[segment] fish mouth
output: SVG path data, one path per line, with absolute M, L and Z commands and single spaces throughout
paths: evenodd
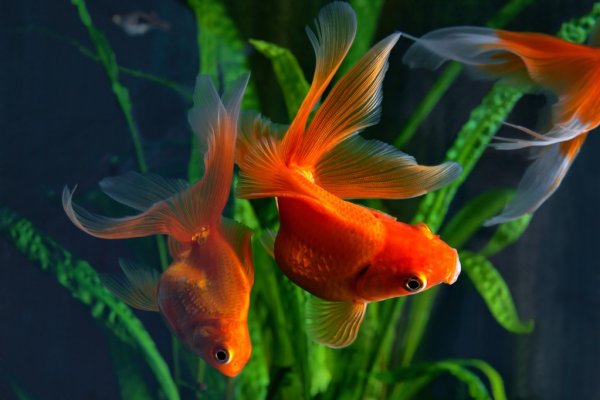
M 459 257 L 458 253 L 457 251 L 456 258 L 456 264 L 453 272 L 451 276 L 446 281 L 447 284 L 451 284 L 455 283 L 457 279 L 461 272 L 462 267 L 461 266 L 460 258 Z

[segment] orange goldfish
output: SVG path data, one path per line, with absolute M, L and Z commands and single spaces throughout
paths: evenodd
M 333 347 L 344 347 L 354 342 L 369 302 L 420 292 L 441 282 L 453 283 L 461 271 L 457 252 L 433 234 L 425 224 L 406 225 L 381 212 L 346 201 L 350 198 L 406 198 L 420 195 L 450 182 L 460 174 L 460 165 L 451 163 L 430 167 L 418 165 L 413 158 L 382 142 L 362 139 L 356 133 L 376 123 L 380 115 L 381 88 L 389 54 L 400 35 L 388 36 L 368 51 L 332 89 L 308 124 L 309 115 L 338 69 L 356 34 L 356 17 L 348 3 L 334 2 L 321 9 L 316 24 L 316 33 L 307 30 L 316 54 L 316 68 L 310 89 L 293 121 L 282 137 L 278 128 L 258 115 L 244 115 L 235 159 L 240 168 L 239 196 L 245 198 L 277 197 L 280 227 L 274 242 L 274 253 L 277 263 L 288 278 L 313 295 L 307 305 L 307 332 L 315 341 Z
M 111 239 L 138 237 L 159 234 L 168 234 L 170 252 L 173 261 L 160 277 L 155 270 L 141 268 L 133 264 L 121 263 L 126 279 L 106 279 L 106 285 L 121 299 L 132 306 L 144 310 L 159 311 L 172 331 L 187 347 L 225 375 L 235 377 L 243 368 L 251 355 L 251 345 L 247 323 L 250 290 L 253 284 L 253 267 L 249 229 L 221 215 L 229 195 L 232 179 L 240 102 L 249 77 L 240 78 L 231 91 L 220 99 L 209 77 L 199 76 L 194 96 L 194 105 L 189 114 L 190 123 L 196 134 L 208 146 L 204 158 L 205 174 L 199 182 L 190 187 L 183 181 L 164 179 L 158 176 L 129 173 L 124 176 L 102 180 L 100 185 L 104 192 L 117 201 L 144 212 L 134 216 L 122 218 L 108 218 L 92 214 L 72 203 L 73 192 L 66 188 L 63 192 L 63 206 L 68 216 L 75 225 L 90 235 Z
M 433 31 L 420 38 L 409 37 L 416 41 L 405 54 L 404 61 L 412 67 L 437 68 L 448 59 L 463 63 L 486 77 L 497 79 L 524 90 L 542 89 L 550 93 L 558 101 L 553 105 L 550 121 L 546 122 L 548 129 L 542 134 L 521 126 L 507 124 L 532 136 L 528 140 L 518 139 L 496 138 L 503 142 L 492 145 L 499 149 L 535 148 L 533 164 L 528 168 L 519 185 L 515 198 L 508 204 L 501 214 L 488 221 L 487 225 L 501 223 L 535 211 L 559 186 L 583 144 L 588 132 L 600 125 L 600 48 L 589 45 L 574 44 L 551 36 L 537 33 L 521 33 L 474 27 L 454 27 Z M 600 31 L 596 30 L 588 42 L 597 46 Z

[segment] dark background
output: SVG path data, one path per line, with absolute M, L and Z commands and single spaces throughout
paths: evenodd
M 102 241 L 83 234 L 68 221 L 60 205 L 59 194 L 64 184 L 79 184 L 78 199 L 84 205 L 99 201 L 97 182 L 104 177 L 137 168 L 130 137 L 103 68 L 45 29 L 73 38 L 93 48 L 73 6 L 66 0 L 48 2 L 1 0 L 0 9 L 0 203 L 31 220 L 41 230 L 101 271 L 115 271 L 117 258 L 145 250 L 150 261 L 156 256 L 151 241 Z M 522 319 L 535 319 L 535 332 L 523 337 L 507 333 L 494 321 L 467 278 L 442 290 L 421 356 L 427 359 L 455 358 L 484 358 L 504 376 L 510 399 L 600 399 L 600 271 L 597 255 L 600 245 L 596 231 L 600 223 L 600 137 L 592 132 L 560 189 L 537 211 L 525 236 L 492 260 L 509 284 Z M 111 399 L 119 396 L 105 335 L 85 307 L 2 237 L 0 249 L 0 378 L 9 374 L 36 399 Z M 198 66 L 194 17 L 184 3 L 176 1 L 107 1 L 87 3 L 96 27 L 106 34 L 120 65 L 160 75 L 192 89 Z M 169 176 L 186 176 L 190 134 L 186 119 L 187 101 L 173 92 L 148 81 L 122 76 L 121 81 L 129 88 L 150 170 Z M 311 77 L 314 59 L 303 29 L 316 15 L 323 1 L 226 1 L 229 11 L 244 36 L 268 40 L 290 48 L 299 59 L 306 75 Z M 380 38 L 397 29 L 419 35 L 432 29 L 453 25 L 483 25 L 504 2 L 500 1 L 387 0 L 375 38 Z M 438 163 L 472 109 L 491 86 L 461 76 L 422 126 L 406 150 L 423 163 Z M 384 111 L 381 124 L 366 133 L 391 142 L 436 78 L 435 72 L 408 69 L 399 61 L 409 43 L 402 41 L 393 52 L 384 88 Z M 457 196 L 453 210 L 489 188 L 515 186 L 527 165 L 525 153 L 488 150 Z M 593 3 L 588 0 L 539 0 L 509 25 L 509 29 L 555 33 L 563 21 L 588 13 Z M 258 54 L 251 54 L 252 71 L 264 113 L 276 121 L 287 119 L 282 99 L 268 62 Z M 111 15 L 139 10 L 155 11 L 172 25 L 168 32 L 153 31 L 142 37 L 130 37 L 110 21 Z M 526 96 L 516 107 L 509 121 L 532 127 L 544 99 L 539 96 Z M 138 313 L 165 355 L 169 353 L 170 335 L 156 314 Z M 484 230 L 468 247 L 478 249 L 493 231 Z M 0 399 L 11 398 L 5 379 L 0 379 Z M 415 204 L 407 201 L 402 209 L 409 210 Z

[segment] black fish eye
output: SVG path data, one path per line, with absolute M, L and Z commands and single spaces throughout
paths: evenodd
M 410 292 L 415 292 L 419 290 L 423 287 L 423 283 L 421 279 L 413 276 L 407 279 L 404 284 L 405 289 Z
M 225 364 L 228 363 L 230 358 L 229 353 L 227 350 L 221 348 L 214 350 L 214 357 L 217 362 L 221 364 Z

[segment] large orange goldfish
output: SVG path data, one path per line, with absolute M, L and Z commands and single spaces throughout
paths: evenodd
M 381 88 L 389 53 L 400 36 L 395 33 L 375 45 L 332 89 L 308 125 L 309 116 L 348 51 L 356 32 L 356 19 L 352 8 L 346 3 L 334 2 L 321 9 L 316 24 L 316 33 L 307 31 L 316 53 L 316 68 L 311 87 L 296 116 L 283 137 L 278 134 L 278 129 L 260 116 L 247 115 L 243 119 L 236 160 L 240 168 L 239 196 L 246 198 L 277 197 L 280 225 L 274 244 L 274 253 L 278 265 L 291 280 L 314 295 L 307 305 L 307 331 L 315 341 L 333 347 L 345 347 L 354 341 L 369 302 L 420 292 L 441 282 L 453 283 L 461 271 L 457 252 L 433 234 L 425 224 L 404 224 L 381 212 L 348 202 L 344 198 L 406 198 L 420 195 L 450 182 L 460 173 L 460 166 L 452 163 L 431 167 L 417 165 L 413 158 L 384 143 L 365 140 L 356 135 L 361 130 L 376 123 L 380 114 Z
M 422 66 L 435 69 L 447 60 L 454 60 L 465 64 L 484 76 L 502 81 L 525 90 L 544 89 L 558 99 L 552 108 L 551 121 L 545 122 L 548 128 L 543 135 L 527 128 L 508 124 L 532 136 L 529 140 L 498 138 L 504 142 L 493 144 L 498 149 L 515 149 L 540 146 L 534 153 L 535 160 L 523 176 L 514 199 L 509 203 L 501 214 L 486 223 L 490 225 L 518 218 L 524 214 L 534 212 L 559 186 L 579 151 L 589 131 L 600 125 L 600 48 L 572 43 L 547 35 L 535 33 L 521 33 L 473 27 L 454 27 L 433 31 L 420 38 L 411 38 L 417 41 L 405 54 L 404 61 L 411 66 Z M 599 30 L 590 37 L 589 44 L 597 44 Z
M 194 105 L 189 114 L 190 125 L 207 148 L 204 158 L 205 174 L 199 182 L 190 187 L 183 181 L 167 180 L 157 176 L 146 176 L 134 173 L 103 180 L 100 184 L 104 192 L 114 199 L 143 212 L 139 215 L 116 219 L 94 215 L 72 203 L 72 192 L 66 188 L 63 192 L 63 206 L 71 221 L 82 230 L 96 237 L 112 239 L 164 234 L 169 235 L 169 248 L 173 261 L 161 276 L 154 270 L 141 268 L 129 263 L 121 263 L 126 279 L 106 281 L 108 287 L 121 299 L 136 308 L 160 312 L 175 335 L 185 343 L 187 347 L 225 375 L 235 377 L 243 368 L 251 355 L 251 344 L 247 324 L 250 291 L 253 284 L 253 268 L 249 229 L 221 216 L 229 195 L 231 186 L 240 102 L 247 82 L 247 76 L 240 79 L 229 93 L 221 101 L 209 77 L 199 76 L 194 96 Z

